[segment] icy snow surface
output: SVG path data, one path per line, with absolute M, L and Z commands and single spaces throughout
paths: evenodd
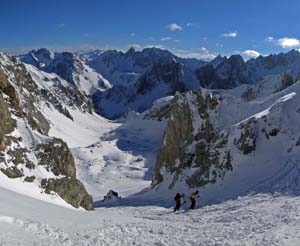
M 0 245 L 7 245 L 11 246 L 18 245 L 90 245 L 108 246 L 117 245 L 161 245 L 165 246 L 170 245 L 174 246 L 178 245 L 201 246 L 230 245 L 240 246 L 259 245 L 297 246 L 300 242 L 300 197 L 260 195 L 245 197 L 215 205 L 207 206 L 191 211 L 182 210 L 178 213 L 173 213 L 171 208 L 167 208 L 156 206 L 142 206 L 138 207 L 122 206 L 107 208 L 97 208 L 92 212 L 87 212 L 72 210 L 35 200 L 0 188 L 1 199 L 6 203 L 0 202 Z

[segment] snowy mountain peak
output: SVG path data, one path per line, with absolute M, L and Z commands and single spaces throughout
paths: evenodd
M 244 65 L 245 63 L 242 57 L 243 56 L 237 55 L 233 55 L 229 57 L 228 61 L 232 64 L 240 66 Z
M 31 51 L 26 55 L 21 56 L 21 59 L 26 63 L 32 64 L 33 65 L 39 68 L 43 68 L 47 66 L 53 61 L 55 57 L 55 53 L 45 48 L 39 48 L 41 49 Z
M 88 95 L 96 90 L 105 90 L 111 87 L 110 83 L 100 75 L 87 65 L 88 60 L 82 55 L 77 54 L 69 52 L 56 53 L 52 53 L 45 49 L 41 49 L 37 51 L 33 51 L 26 55 L 20 57 L 21 61 L 34 66 L 46 72 L 56 74 L 74 86 L 76 86 L 79 91 L 87 94 Z M 51 59 L 46 60 L 45 57 L 49 56 Z M 97 51 L 96 54 L 102 53 L 101 51 Z M 42 66 L 39 64 L 43 64 Z
M 128 51 L 125 52 L 126 57 L 127 56 L 131 56 L 132 55 L 136 52 L 136 50 L 133 46 L 129 48 Z
M 210 63 L 214 68 L 218 66 L 220 63 L 224 62 L 227 58 L 224 56 L 219 55 L 213 59 Z
M 69 84 L 64 82 L 52 75 L 47 74 L 29 65 L 25 65 L 14 58 L 5 55 L 1 55 L 0 60 L 0 116 L 1 120 L 0 125 L 0 186 L 38 199 L 66 206 L 68 203 L 77 208 L 82 207 L 88 210 L 93 209 L 93 199 L 87 192 L 84 185 L 76 178 L 76 171 L 75 162 L 67 143 L 60 138 L 51 135 L 52 122 L 56 119 L 55 114 L 69 122 L 73 122 L 74 118 L 70 112 L 72 110 L 79 113 L 88 114 L 88 110 L 84 112 L 86 98 L 79 94 L 73 95 L 74 91 L 68 87 Z M 51 112 L 53 117 L 48 117 L 47 113 Z

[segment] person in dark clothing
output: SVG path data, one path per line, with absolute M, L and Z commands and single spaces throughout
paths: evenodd
M 178 209 L 179 212 L 181 204 L 181 199 L 183 196 L 184 195 L 180 195 L 178 192 L 174 198 L 174 199 L 176 203 L 176 207 L 175 205 L 174 211 L 175 213 Z
M 190 195 L 190 199 L 191 203 L 190 209 L 195 209 L 196 202 L 196 198 L 199 197 L 198 193 L 199 193 L 198 189 L 196 192 L 192 192 Z

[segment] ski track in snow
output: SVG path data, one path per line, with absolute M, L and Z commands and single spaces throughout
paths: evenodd
M 22 219 L 4 215 L 16 212 L 6 205 L 1 206 L 0 223 L 0 230 L 5 233 L 0 233 L 0 245 L 82 245 L 86 246 L 107 245 L 123 246 L 130 245 L 182 245 L 197 246 L 234 245 L 238 246 L 259 245 L 276 245 L 280 246 L 285 245 L 291 246 L 300 244 L 300 197 L 291 197 L 280 195 L 268 195 L 261 194 L 253 196 L 245 197 L 205 207 L 191 211 L 182 211 L 178 213 L 173 213 L 171 208 L 163 208 L 159 206 L 99 208 L 90 213 L 70 210 L 65 215 L 65 219 L 72 223 L 64 223 L 54 216 L 58 213 L 67 209 L 50 205 L 40 202 L 25 198 L 23 202 L 32 203 L 43 212 L 47 213 L 47 207 L 51 206 L 51 219 L 45 223 L 41 222 L 41 218 L 33 211 L 23 211 L 31 219 Z M 14 192 L 9 192 L 10 196 L 14 196 Z M 18 199 L 23 196 L 17 195 Z M 18 208 L 23 206 L 19 203 Z

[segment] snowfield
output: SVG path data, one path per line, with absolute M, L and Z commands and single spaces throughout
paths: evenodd
M 133 112 L 128 115 L 126 121 L 122 124 L 108 120 L 98 115 L 94 114 L 83 113 L 77 110 L 69 109 L 74 119 L 73 121 L 58 112 L 47 107 L 42 107 L 42 112 L 51 122 L 50 136 L 58 137 L 66 141 L 71 150 L 75 160 L 78 178 L 82 181 L 89 192 L 95 200 L 101 200 L 110 189 L 117 191 L 122 196 L 128 196 L 136 193 L 150 186 L 155 162 L 156 153 L 162 138 L 165 123 L 152 120 L 143 120 L 144 115 Z
M 183 177 L 189 177 L 195 170 L 189 167 L 181 172 L 183 178 L 178 179 L 171 190 L 169 188 L 176 173 L 168 173 L 167 168 L 160 170 L 164 180 L 156 187 L 152 181 L 156 163 L 156 155 L 160 146 L 167 143 L 163 138 L 168 116 L 172 119 L 172 100 L 177 97 L 169 96 L 154 100 L 167 94 L 167 86 L 163 84 L 159 86 L 146 96 L 142 94 L 131 104 L 136 107 L 143 103 L 143 108 L 148 108 L 144 113 L 130 111 L 118 121 L 112 121 L 84 109 L 84 98 L 70 103 L 64 93 L 72 91 L 67 82 L 56 75 L 42 72 L 30 65 L 25 65 L 38 87 L 52 93 L 61 105 L 70 115 L 63 114 L 53 103 L 41 98 L 35 105 L 50 123 L 49 137 L 44 136 L 29 128 L 26 122 L 17 118 L 18 127 L 11 135 L 22 139 L 20 147 L 26 147 L 30 150 L 39 143 L 51 137 L 61 138 L 67 143 L 75 160 L 77 177 L 84 185 L 93 198 L 95 210 L 90 212 L 72 207 L 55 193 L 46 194 L 39 184 L 42 178 L 57 178 L 43 167 L 38 167 L 32 171 L 25 168 L 23 163 L 18 165 L 24 168 L 24 174 L 37 176 L 37 180 L 31 183 L 25 182 L 23 176 L 11 180 L 0 171 L 0 246 L 9 245 L 110 245 L 207 246 L 227 245 L 232 246 L 269 245 L 288 246 L 300 246 L 300 134 L 300 85 L 299 81 L 282 90 L 278 90 L 282 84 L 280 75 L 270 75 L 256 84 L 242 85 L 233 89 L 218 92 L 220 103 L 217 110 L 211 110 L 209 117 L 216 130 L 228 133 L 228 140 L 223 148 L 218 148 L 224 155 L 225 147 L 229 146 L 233 157 L 232 170 L 226 172 L 224 176 L 199 188 L 200 196 L 197 210 L 188 210 L 189 203 L 187 194 L 191 191 Z M 97 77 L 94 71 L 86 70 L 91 76 L 87 78 L 85 73 L 80 74 L 77 85 L 81 91 L 88 92 L 97 87 L 99 81 L 104 83 L 107 90 L 111 84 L 103 78 Z M 187 92 L 185 96 L 191 111 L 193 128 L 195 137 L 203 122 L 197 107 L 195 93 Z M 244 154 L 235 139 L 241 138 L 243 130 L 254 131 L 255 138 L 249 134 L 245 141 L 255 142 L 255 149 Z M 174 197 L 176 192 L 186 193 L 181 212 L 173 213 Z M 116 191 L 123 198 L 105 202 L 101 200 L 110 189 Z M 112 113 L 119 113 L 121 101 L 115 104 L 108 100 Z M 203 94 L 217 93 L 217 91 L 203 89 Z M 29 151 L 28 156 L 36 163 L 35 156 Z M 242 127 L 242 123 L 249 123 L 248 128 Z M 193 143 L 188 150 L 195 151 Z M 126 72 L 128 78 L 136 76 Z M 174 164 L 179 165 L 179 158 Z M 87 83 L 90 79 L 95 83 Z M 117 73 L 116 78 L 122 75 Z
M 171 245 L 194 245 L 201 246 L 232 245 L 241 246 L 260 245 L 297 246 L 300 242 L 300 197 L 277 195 L 260 194 L 227 201 L 219 204 L 207 206 L 191 211 L 184 211 L 185 207 L 180 213 L 173 213 L 171 208 L 156 206 L 117 206 L 109 208 L 97 208 L 92 212 L 69 209 L 40 201 L 0 188 L 1 200 L 6 202 L 0 202 L 0 245 L 48 245 L 90 245 L 108 246 L 117 245 L 158 245 L 162 246 Z

